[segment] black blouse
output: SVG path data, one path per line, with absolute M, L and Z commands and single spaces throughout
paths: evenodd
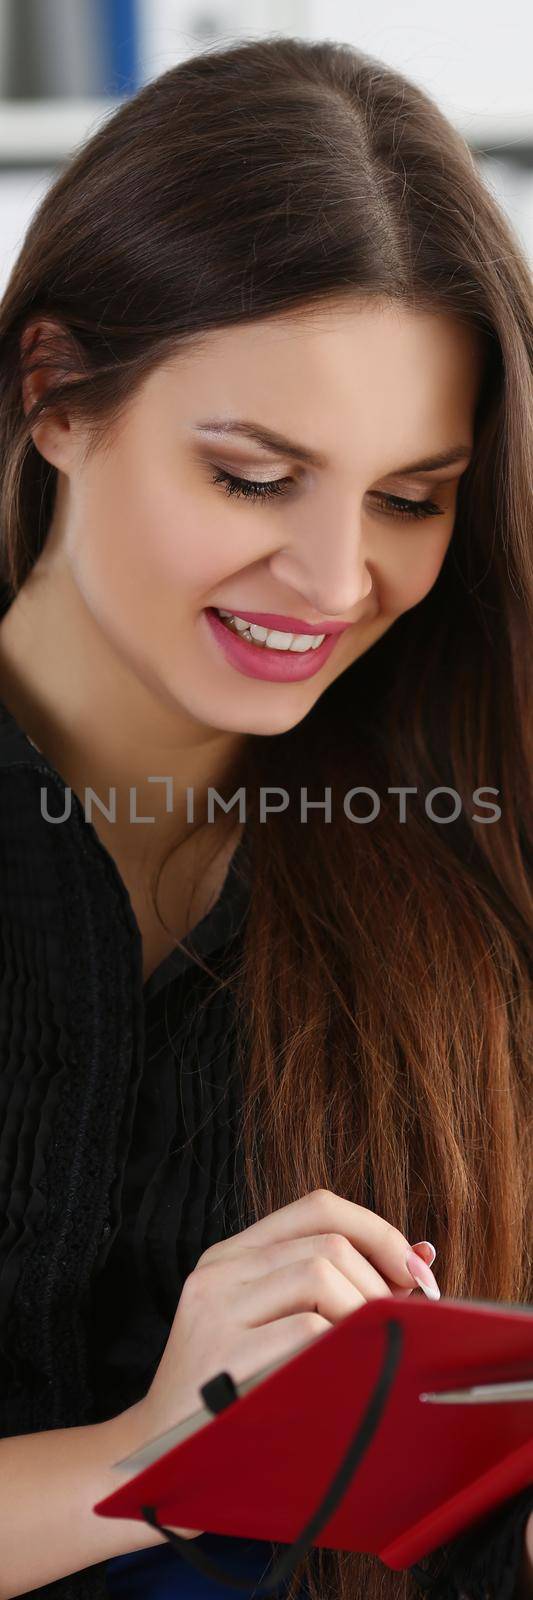
M 145 1017 L 145 1066 L 139 1089 L 121 1200 L 122 1221 L 112 1238 L 109 1231 L 96 1265 L 90 1314 L 92 1377 L 97 1404 L 96 1421 L 104 1421 L 145 1395 L 163 1353 L 184 1282 L 209 1244 L 240 1231 L 235 1202 L 241 1189 L 238 1134 L 241 1103 L 240 1081 L 234 1069 L 233 1026 L 226 991 L 214 992 L 212 983 L 185 951 L 175 950 L 165 957 L 143 986 Z M 241 874 L 246 854 L 245 835 L 234 852 L 219 899 L 182 943 L 202 956 L 218 975 L 246 913 L 249 891 Z

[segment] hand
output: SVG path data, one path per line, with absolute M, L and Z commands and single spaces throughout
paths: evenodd
M 200 1407 L 200 1387 L 222 1370 L 228 1370 L 237 1386 L 269 1364 L 285 1359 L 371 1299 L 394 1295 L 404 1298 L 417 1288 L 405 1261 L 410 1244 L 401 1232 L 374 1212 L 320 1188 L 262 1218 L 243 1231 L 208 1248 L 185 1281 L 164 1352 L 148 1392 L 140 1404 L 147 1437 L 155 1437 Z M 196 1537 L 201 1530 L 178 1530 L 183 1537 Z

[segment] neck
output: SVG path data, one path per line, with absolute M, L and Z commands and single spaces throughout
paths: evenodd
M 43 566 L 39 560 L 0 623 L 0 695 L 8 709 L 79 799 L 100 837 L 133 883 L 145 886 L 173 844 L 184 852 L 188 843 L 197 854 L 201 834 L 209 853 L 220 833 L 227 834 L 228 822 L 215 806 L 215 822 L 207 822 L 207 791 L 210 786 L 221 792 L 235 770 L 244 737 L 199 725 L 149 676 L 135 675 L 98 626 L 67 570 Z M 104 816 L 96 800 L 110 812 Z

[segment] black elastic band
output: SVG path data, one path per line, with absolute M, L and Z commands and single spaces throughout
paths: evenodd
M 275 1595 L 280 1581 L 290 1578 L 297 1563 L 307 1555 L 315 1536 L 334 1513 L 378 1427 L 401 1359 L 404 1340 L 403 1327 L 394 1318 L 386 1322 L 387 1346 L 382 1368 L 362 1421 L 355 1434 L 337 1471 L 319 1505 L 299 1536 L 276 1561 L 267 1582 L 253 1585 L 255 1595 Z M 194 1548 L 194 1541 L 188 1540 L 159 1524 L 154 1506 L 142 1506 L 143 1519 L 163 1534 L 167 1540 L 189 1563 L 206 1576 L 230 1587 L 249 1593 L 252 1580 L 245 1582 L 221 1568 L 203 1551 Z M 239 1397 L 229 1373 L 220 1373 L 201 1390 L 210 1409 L 217 1413 Z

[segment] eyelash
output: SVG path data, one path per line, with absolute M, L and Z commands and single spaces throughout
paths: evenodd
M 223 485 L 226 493 L 259 502 L 287 492 L 283 486 L 293 482 L 289 477 L 264 483 L 257 483 L 239 478 L 219 468 L 211 482 Z M 381 505 L 385 506 L 389 514 L 409 519 L 416 519 L 445 514 L 432 500 L 415 501 L 398 496 L 375 493 L 375 497 Z

